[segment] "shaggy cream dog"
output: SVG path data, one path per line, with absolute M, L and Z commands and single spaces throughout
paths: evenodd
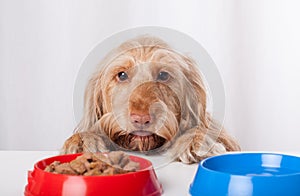
M 166 153 L 180 161 L 187 163 L 197 162 L 206 157 L 230 151 L 240 150 L 239 146 L 235 140 L 224 131 L 223 127 L 214 121 L 206 110 L 206 91 L 200 74 L 193 60 L 173 50 L 163 41 L 155 37 L 147 36 L 142 36 L 124 43 L 106 56 L 99 66 L 99 70 L 94 73 L 87 86 L 85 94 L 85 104 L 84 115 L 75 132 L 64 144 L 62 153 L 73 153 L 89 151 L 95 152 L 100 151 L 107 151 L 119 149 L 147 153 Z

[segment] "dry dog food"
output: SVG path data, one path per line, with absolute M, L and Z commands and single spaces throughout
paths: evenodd
M 139 170 L 139 163 L 130 160 L 129 156 L 124 153 L 125 152 L 119 151 L 114 151 L 107 154 L 97 153 L 84 153 L 83 155 L 79 156 L 74 160 L 70 162 L 66 163 L 60 163 L 59 161 L 55 161 L 46 167 L 45 170 L 46 171 L 59 174 L 80 175 L 88 176 L 101 175 L 109 175 L 122 174 Z

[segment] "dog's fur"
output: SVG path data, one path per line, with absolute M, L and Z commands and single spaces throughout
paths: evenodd
M 76 129 L 75 134 L 68 139 L 63 146 L 62 153 L 73 153 L 89 151 L 107 151 L 119 148 L 147 153 L 166 153 L 185 163 L 191 163 L 198 162 L 206 157 L 230 151 L 240 150 L 239 146 L 235 140 L 225 132 L 222 126 L 212 119 L 206 109 L 206 91 L 200 74 L 197 69 L 196 63 L 191 59 L 173 50 L 164 42 L 156 37 L 143 36 L 127 41 L 113 51 L 100 63 L 99 70 L 94 73 L 87 86 L 85 94 L 84 116 Z

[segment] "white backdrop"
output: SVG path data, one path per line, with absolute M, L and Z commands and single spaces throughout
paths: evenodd
M 57 0 L 49 1 L 30 0 L 26 1 L 8 0 L 0 0 L 0 150 L 56 150 L 60 148 L 67 137 L 71 135 L 76 124 L 73 116 L 72 99 L 75 79 L 81 64 L 93 47 L 111 34 L 133 27 L 151 25 L 169 27 L 190 35 L 200 43 L 212 57 L 219 69 L 224 81 L 226 96 L 226 113 L 225 126 L 240 142 L 244 150 L 300 151 L 299 133 L 300 101 L 300 53 L 300 1 L 275 1 L 257 0 L 241 1 L 219 0 L 207 1 L 203 0 L 177 1 L 171 0 L 165 1 L 153 0 L 149 1 L 133 0 L 91 1 Z

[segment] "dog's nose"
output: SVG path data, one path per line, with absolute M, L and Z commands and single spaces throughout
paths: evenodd
M 151 119 L 150 115 L 147 114 L 143 115 L 136 114 L 132 114 L 130 115 L 131 121 L 134 125 L 141 126 L 149 125 L 151 123 Z

